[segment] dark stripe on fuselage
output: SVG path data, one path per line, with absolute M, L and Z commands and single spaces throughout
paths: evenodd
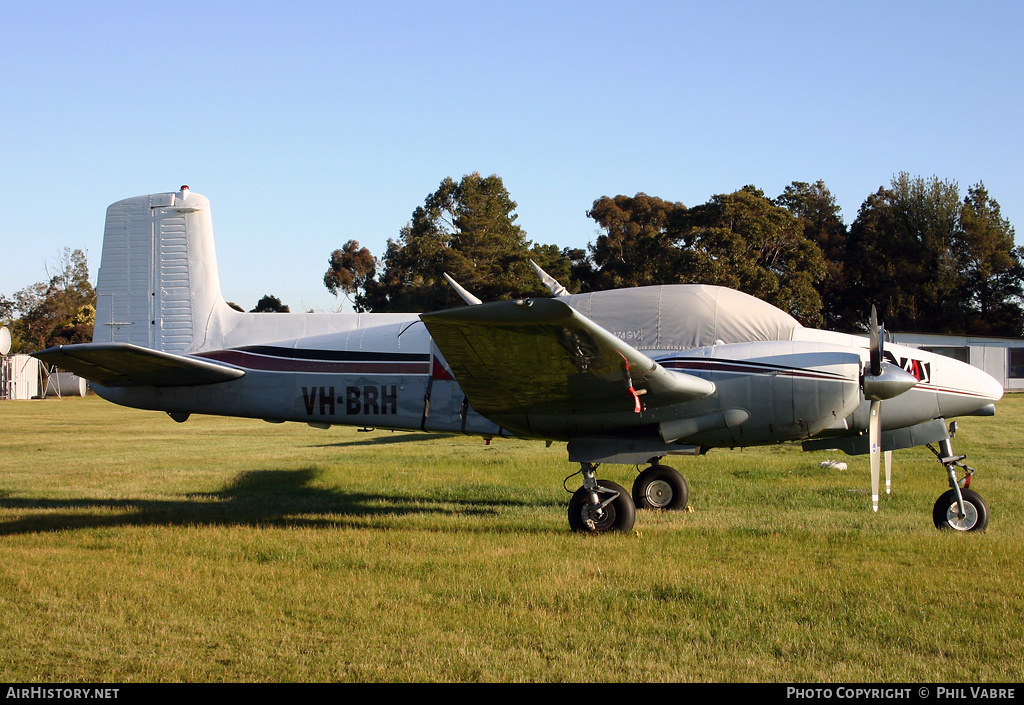
M 803 368 L 795 368 L 756 362 L 723 360 L 711 358 L 675 358 L 673 359 L 661 359 L 657 362 L 663 367 L 669 369 L 690 370 L 717 373 L 759 374 L 773 376 L 787 376 L 804 378 L 851 382 L 857 381 L 839 374 Z
M 399 353 L 297 349 L 268 346 L 248 346 L 234 349 L 198 353 L 197 356 L 215 360 L 248 369 L 269 371 L 347 374 L 430 374 L 430 353 Z
M 723 373 L 781 375 L 803 378 L 822 379 L 851 382 L 859 382 L 837 374 L 816 370 L 793 368 L 754 362 L 719 360 L 711 358 L 664 358 L 657 361 L 664 367 L 670 369 L 690 370 Z M 938 386 L 928 383 L 920 383 L 907 392 L 925 392 L 980 399 L 994 399 L 988 395 L 965 389 Z
M 239 351 L 279 358 L 316 360 L 343 361 L 347 362 L 358 361 L 425 362 L 430 362 L 430 353 L 409 353 L 333 350 L 321 350 L 258 345 L 231 348 L 230 351 Z

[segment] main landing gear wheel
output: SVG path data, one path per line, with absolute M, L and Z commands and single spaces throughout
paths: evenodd
M 579 532 L 598 533 L 611 531 L 628 532 L 632 529 L 635 522 L 635 507 L 627 491 L 622 487 L 612 482 L 600 480 L 596 490 L 600 505 L 596 507 L 591 503 L 591 493 L 583 486 L 573 494 L 568 507 L 568 517 L 571 530 Z
M 672 467 L 661 465 L 652 465 L 639 474 L 633 483 L 632 494 L 633 501 L 637 509 L 664 509 L 668 510 L 683 509 L 687 506 L 689 492 L 687 483 L 683 476 Z
M 939 497 L 934 506 L 933 513 L 933 520 L 936 527 L 940 529 L 968 532 L 975 531 L 982 532 L 986 529 L 989 518 L 989 512 L 986 504 L 982 497 L 972 490 L 961 489 L 964 507 L 963 517 L 961 518 L 955 491 L 950 489 Z

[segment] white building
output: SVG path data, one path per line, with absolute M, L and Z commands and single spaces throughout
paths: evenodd
M 1001 382 L 1006 391 L 1024 391 L 1024 339 L 908 333 L 889 333 L 888 337 L 892 342 L 951 357 L 970 364 L 983 370 Z
M 0 399 L 17 399 L 24 400 L 38 397 L 40 393 L 40 378 L 41 366 L 39 360 L 28 355 L 13 355 L 0 357 Z

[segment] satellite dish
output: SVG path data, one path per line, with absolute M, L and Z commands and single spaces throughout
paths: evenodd
M 5 356 L 10 352 L 12 341 L 10 331 L 5 327 L 0 327 L 0 354 Z

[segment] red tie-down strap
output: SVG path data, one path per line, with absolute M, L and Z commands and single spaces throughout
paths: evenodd
M 634 388 L 632 380 L 629 372 L 630 368 L 629 362 L 621 352 L 617 351 L 624 362 L 624 368 L 626 375 L 626 380 L 629 392 L 632 396 L 634 400 L 634 412 L 639 414 L 641 411 L 641 404 L 638 392 Z

